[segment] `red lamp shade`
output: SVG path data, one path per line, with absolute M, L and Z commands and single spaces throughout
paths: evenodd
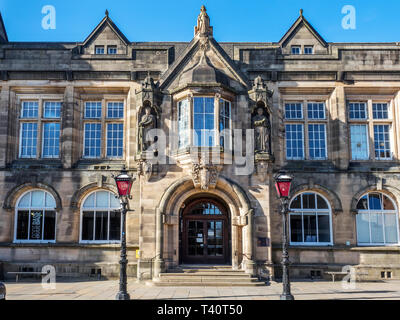
M 114 178 L 115 179 L 118 191 L 120 197 L 123 196 L 129 196 L 131 191 L 132 183 L 132 177 L 125 173 L 123 173 Z
M 285 197 L 289 197 L 291 183 L 293 178 L 289 175 L 284 173 L 279 173 L 275 178 L 276 181 L 275 186 L 278 194 L 280 198 Z

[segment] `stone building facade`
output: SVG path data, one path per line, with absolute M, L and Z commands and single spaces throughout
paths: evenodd
M 251 274 L 274 278 L 280 276 L 281 239 L 282 225 L 273 177 L 282 168 L 294 175 L 289 232 L 292 277 L 324 276 L 326 270 L 341 270 L 343 266 L 350 265 L 366 272 L 369 279 L 400 278 L 399 218 L 400 184 L 399 156 L 400 120 L 400 48 L 398 43 L 330 43 L 325 41 L 304 17 L 303 12 L 279 42 L 261 43 L 217 43 L 205 7 L 200 11 L 192 42 L 129 42 L 107 14 L 85 41 L 77 43 L 26 43 L 9 41 L 2 20 L 0 26 L 0 261 L 3 272 L 54 265 L 58 275 L 79 276 L 100 268 L 103 276 L 116 277 L 119 271 L 120 219 L 113 176 L 125 166 L 135 178 L 127 221 L 128 275 L 144 279 L 157 279 L 160 273 L 188 264 L 224 264 Z

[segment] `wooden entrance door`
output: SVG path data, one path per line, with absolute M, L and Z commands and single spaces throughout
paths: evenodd
M 202 199 L 204 200 L 198 200 L 190 204 L 183 212 L 182 261 L 184 263 L 224 264 L 228 262 L 229 256 L 229 221 L 226 209 L 216 201 Z

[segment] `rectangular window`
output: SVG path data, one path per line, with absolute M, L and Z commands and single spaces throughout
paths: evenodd
M 37 123 L 21 123 L 21 127 L 20 148 L 20 157 L 23 158 L 36 158 L 37 142 L 37 134 L 38 128 Z
M 389 118 L 388 109 L 388 104 L 386 103 L 373 103 L 372 108 L 373 106 L 373 119 L 387 119 Z
M 305 46 L 304 49 L 304 54 L 310 55 L 313 54 L 313 46 Z
M 200 97 L 194 97 L 194 120 L 193 118 L 194 125 L 194 137 L 193 141 L 195 146 L 206 146 L 208 147 L 215 146 L 214 106 L 214 98 Z
M 351 147 L 352 159 L 355 160 L 365 160 L 369 159 L 368 136 L 368 130 L 367 125 L 361 124 L 359 125 L 350 125 Z
M 186 98 L 185 100 L 179 101 L 178 106 L 178 148 L 180 148 L 185 147 L 189 145 L 189 102 Z
M 220 145 L 229 149 L 231 148 L 231 143 L 230 139 L 231 135 L 230 125 L 231 113 L 231 102 L 220 99 L 220 104 L 219 126 L 220 134 Z
M 121 123 L 108 123 L 107 126 L 107 157 L 122 157 L 123 155 L 123 124 Z
M 85 105 L 85 110 L 84 114 L 85 118 L 92 119 L 97 119 L 101 118 L 102 114 L 102 104 L 99 100 L 99 102 L 86 102 Z
M 301 47 L 299 46 L 292 46 L 291 49 L 291 53 L 294 55 L 300 55 L 301 51 Z
M 104 54 L 104 46 L 95 46 L 95 53 L 96 55 L 100 55 Z
M 92 211 L 87 211 L 82 213 L 82 240 L 93 240 L 94 232 L 94 212 Z
M 43 118 L 60 118 L 61 104 L 61 102 L 51 102 L 47 101 L 44 103 L 44 107 Z
M 374 125 L 374 138 L 375 154 L 375 158 L 378 159 L 391 159 L 390 133 L 390 126 L 388 125 Z
M 300 160 L 304 159 L 304 135 L 303 124 L 286 124 L 285 129 L 286 127 L 286 158 L 289 160 Z
M 367 112 L 366 103 L 349 103 L 349 118 L 353 120 L 363 119 L 367 119 Z
M 27 119 L 28 118 L 37 118 L 38 116 L 38 102 L 36 101 L 24 101 L 22 103 L 21 118 Z
M 84 157 L 91 158 L 99 158 L 101 155 L 101 124 L 99 123 L 85 123 L 84 130 Z
M 321 159 L 326 159 L 326 128 L 325 124 L 309 124 L 308 127 L 309 150 L 309 155 L 310 159 L 317 160 Z
M 43 150 L 42 157 L 45 158 L 58 158 L 59 156 L 60 134 L 60 123 L 44 123 L 43 128 Z
M 107 105 L 107 118 L 116 119 L 120 119 L 124 117 L 124 103 L 122 102 L 108 102 Z
M 117 46 L 108 46 L 108 54 L 117 54 Z
M 285 106 L 285 118 L 288 119 L 302 119 L 303 117 L 302 107 L 302 103 L 286 103 Z
M 325 104 L 323 103 L 308 103 L 307 106 L 308 119 L 312 120 L 317 119 L 325 119 Z

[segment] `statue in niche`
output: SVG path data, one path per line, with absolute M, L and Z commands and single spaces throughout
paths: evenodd
M 252 122 L 254 130 L 255 138 L 255 153 L 265 153 L 270 154 L 270 142 L 271 128 L 269 118 L 264 113 L 264 108 L 259 106 L 256 110 L 257 114 L 253 117 Z
M 151 143 L 150 141 L 146 141 L 146 137 L 148 132 L 152 129 L 156 128 L 156 120 L 155 116 L 151 114 L 151 112 L 152 108 L 150 106 L 146 106 L 144 110 L 145 112 L 140 121 L 138 125 L 139 132 L 138 133 L 139 151 L 141 152 L 146 151 L 149 147 Z

